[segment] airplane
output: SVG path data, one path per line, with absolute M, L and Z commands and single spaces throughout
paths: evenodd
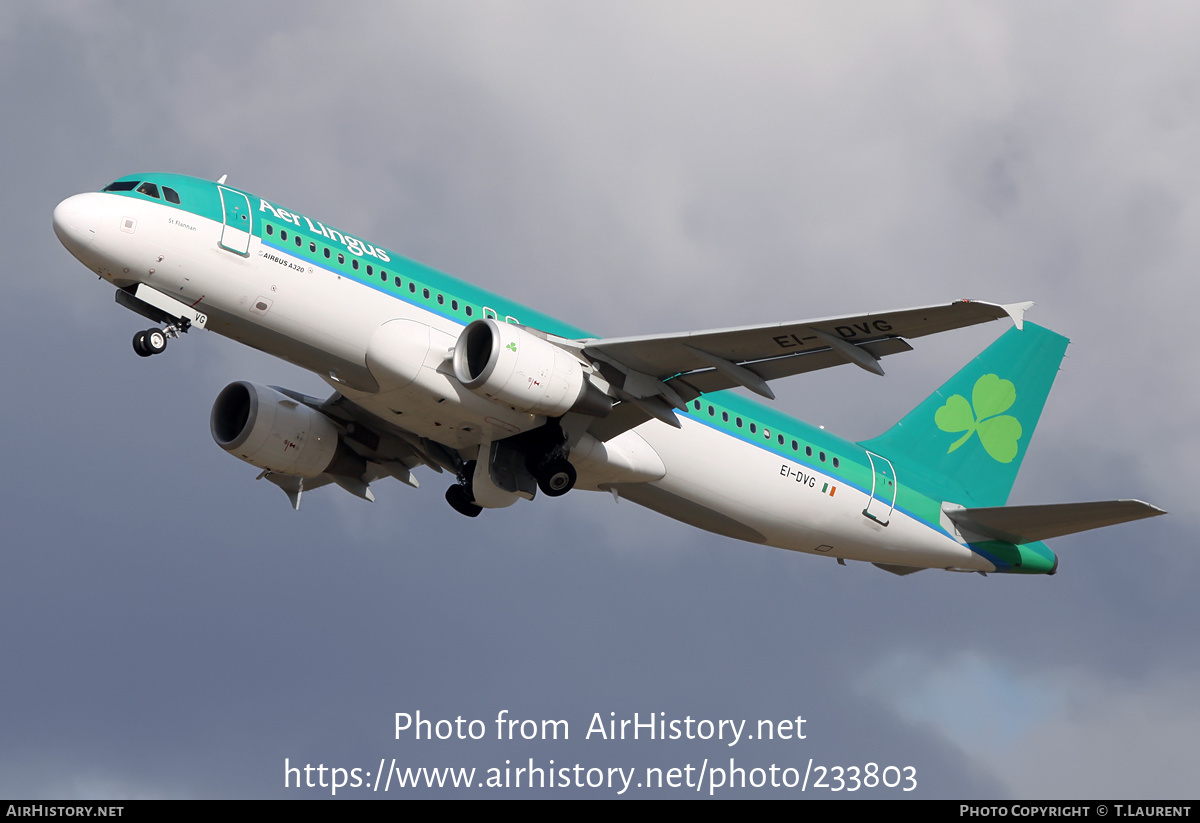
M 372 501 L 371 483 L 389 476 L 416 489 L 420 467 L 454 477 L 444 496 L 453 509 L 467 516 L 577 489 L 605 491 L 698 528 L 746 542 L 874 565 L 900 576 L 927 569 L 982 573 L 1055 574 L 1059 561 L 1045 539 L 1166 513 L 1140 500 L 1017 506 L 1005 505 L 1066 348 L 1067 338 L 1023 320 L 1030 303 L 998 304 L 967 299 L 936 306 L 684 333 L 600 338 L 225 182 L 156 172 L 122 177 L 101 190 L 69 196 L 54 208 L 53 228 L 67 251 L 116 289 L 116 302 L 156 324 L 132 338 L 137 356 L 155 356 L 193 328 L 210 330 L 315 372 L 334 389 L 327 399 L 239 380 L 219 392 L 210 415 L 211 434 L 221 448 L 255 467 L 298 508 L 303 492 L 331 484 Z M 911 350 L 911 339 L 999 319 L 1014 325 L 884 434 L 853 443 L 743 396 L 739 388 L 772 400 L 771 380 L 848 363 L 882 376 L 881 358 Z

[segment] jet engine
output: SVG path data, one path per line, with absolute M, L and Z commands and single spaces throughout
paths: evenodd
M 327 473 L 353 477 L 361 475 L 365 469 L 365 461 L 340 443 L 340 431 L 328 417 L 273 388 L 242 381 L 229 384 L 217 397 L 210 416 L 210 430 L 216 443 L 231 454 L 259 468 L 272 472 L 308 478 Z
M 495 402 L 501 403 L 517 411 L 555 417 L 574 411 L 596 416 L 605 416 L 612 408 L 612 400 L 589 380 L 583 364 L 566 350 L 515 325 L 489 318 L 473 321 L 461 334 L 454 349 L 453 368 L 455 377 L 468 389 Z

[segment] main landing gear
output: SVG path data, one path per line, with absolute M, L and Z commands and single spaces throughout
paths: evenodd
M 549 497 L 556 497 L 566 494 L 574 487 L 577 477 L 576 471 L 572 464 L 564 457 L 551 457 L 543 462 L 529 466 L 541 492 Z
M 541 427 L 511 439 L 524 454 L 525 467 L 536 482 L 540 491 L 548 497 L 556 497 L 564 495 L 574 487 L 577 477 L 575 467 L 568 461 L 567 436 L 556 418 Z
M 531 500 L 538 490 L 548 497 L 559 497 L 570 491 L 577 482 L 577 471 L 569 460 L 565 434 L 557 420 L 553 420 L 538 429 L 481 446 L 479 459 L 488 460 L 490 482 L 496 488 L 482 490 L 489 506 L 508 506 L 520 496 Z M 483 510 L 477 501 L 474 485 L 477 464 L 475 460 L 459 464 L 456 459 L 458 482 L 446 490 L 446 500 L 457 512 L 475 518 Z
M 548 497 L 556 497 L 564 495 L 574 487 L 577 477 L 576 469 L 567 459 L 562 457 L 548 459 L 531 470 L 539 490 Z M 475 503 L 472 481 L 475 471 L 476 461 L 468 461 L 463 466 L 458 482 L 448 488 L 445 497 L 450 506 L 463 515 L 476 518 L 482 511 L 482 507 Z
M 446 500 L 454 510 L 468 517 L 476 517 L 482 512 L 482 508 L 475 503 L 472 488 L 472 479 L 476 465 L 476 461 L 469 461 L 463 465 L 462 472 L 459 477 L 459 482 L 448 488 L 445 495 Z

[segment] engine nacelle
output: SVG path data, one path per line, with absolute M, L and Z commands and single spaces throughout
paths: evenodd
M 223 389 L 214 403 L 210 417 L 210 429 L 216 443 L 231 454 L 261 469 L 307 478 L 315 477 L 329 470 L 338 473 L 336 463 L 344 462 L 345 455 L 339 454 L 339 430 L 328 417 L 272 388 L 245 382 L 235 382 Z
M 611 410 L 612 401 L 588 380 L 582 363 L 562 348 L 515 325 L 489 318 L 474 321 L 463 330 L 455 346 L 453 364 L 455 377 L 467 388 L 482 396 L 522 412 L 558 417 L 570 410 L 603 417 Z

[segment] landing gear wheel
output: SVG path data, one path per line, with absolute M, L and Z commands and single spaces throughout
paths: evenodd
M 555 497 L 563 495 L 570 491 L 575 485 L 577 477 L 576 471 L 572 464 L 564 458 L 557 458 L 549 461 L 541 467 L 535 476 L 540 490 L 548 497 Z
M 474 503 L 472 498 L 466 487 L 456 483 L 448 488 L 445 495 L 446 500 L 454 510 L 468 517 L 476 517 L 482 512 L 482 508 Z
M 167 337 L 166 333 L 157 328 L 147 330 L 143 334 L 143 346 L 150 355 L 158 354 L 163 352 L 167 345 Z
M 146 333 L 143 331 L 139 331 L 134 335 L 132 343 L 135 353 L 141 357 L 149 357 L 152 353 L 145 348 L 145 339 Z

